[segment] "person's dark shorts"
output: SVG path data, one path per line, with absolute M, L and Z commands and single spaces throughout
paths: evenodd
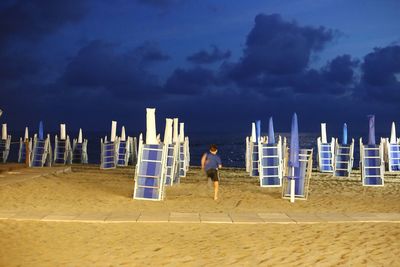
M 214 182 L 219 180 L 218 177 L 218 170 L 214 169 L 210 169 L 206 171 L 207 177 L 211 178 L 212 182 L 213 180 Z

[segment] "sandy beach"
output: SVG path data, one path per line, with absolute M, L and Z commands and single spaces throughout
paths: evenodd
M 142 266 L 147 263 L 156 266 L 257 266 L 280 266 L 397 266 L 400 253 L 400 228 L 398 223 L 324 223 L 308 225 L 260 224 L 253 225 L 173 223 L 133 223 L 111 224 L 71 222 L 52 222 L 1 220 L 0 225 L 0 266 Z M 59 213 L 88 212 L 92 213 L 167 212 L 203 212 L 226 213 L 267 212 L 300 212 L 310 214 L 317 212 L 345 212 L 400 213 L 400 184 L 396 177 L 389 178 L 384 187 L 364 188 L 356 176 L 344 179 L 333 178 L 329 175 L 314 172 L 311 179 L 309 200 L 292 203 L 281 199 L 281 188 L 259 188 L 257 178 L 250 178 L 243 169 L 223 169 L 219 201 L 212 200 L 213 191 L 199 169 L 193 168 L 179 185 L 167 188 L 166 199 L 161 202 L 139 201 L 131 199 L 134 183 L 132 169 L 118 169 L 114 171 L 100 171 L 94 166 L 85 168 L 72 167 L 72 172 L 48 175 L 0 186 L 0 212 L 42 212 Z

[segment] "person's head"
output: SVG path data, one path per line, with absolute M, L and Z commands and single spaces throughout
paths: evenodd
M 214 144 L 213 143 L 210 147 L 210 151 L 212 154 L 216 154 L 218 150 L 216 145 Z

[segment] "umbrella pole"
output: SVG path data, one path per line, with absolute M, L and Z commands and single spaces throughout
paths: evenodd
M 292 176 L 290 182 L 290 202 L 293 203 L 295 202 L 295 183 L 294 176 L 295 170 L 294 172 L 294 167 L 291 167 Z

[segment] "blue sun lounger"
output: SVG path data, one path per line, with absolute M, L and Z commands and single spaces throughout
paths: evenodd
M 100 169 L 112 169 L 116 168 L 116 153 L 115 140 L 114 142 L 108 141 L 106 137 L 103 143 L 103 139 L 101 139 L 101 160 Z
M 363 145 L 361 137 L 360 139 L 360 166 L 362 177 L 362 182 L 363 186 L 384 186 L 384 169 L 383 152 L 383 148 L 382 144 L 380 145 L 376 145 L 372 144 L 368 145 Z
M 50 136 L 48 135 L 46 139 L 39 139 L 37 135 L 35 135 L 33 141 L 33 145 L 31 161 L 30 166 L 32 167 L 36 167 L 51 166 L 52 160 L 52 152 L 50 141 Z
M 386 140 L 387 148 L 387 154 L 388 160 L 387 158 L 389 172 L 399 172 L 400 170 L 400 144 L 398 143 L 390 143 L 389 140 Z
M 55 137 L 54 162 L 56 164 L 60 164 L 64 165 L 67 164 L 71 164 L 72 160 L 72 150 L 69 137 L 68 135 L 64 140 L 59 139 L 57 135 Z
M 133 198 L 135 199 L 148 200 L 152 200 L 156 201 L 163 200 L 164 196 L 164 188 L 165 183 L 164 178 L 165 168 L 167 148 L 162 144 L 145 144 L 144 145 L 140 137 L 139 141 L 139 145 L 138 162 L 136 169 L 135 178 L 135 182 Z
M 177 146 L 174 144 L 168 144 L 167 155 L 166 163 L 166 167 L 165 184 L 168 185 L 172 185 L 177 182 L 179 181 L 179 174 L 177 174 L 177 167 L 178 163 L 177 158 Z
M 259 148 L 259 167 L 260 187 L 279 187 L 282 185 L 283 169 L 282 146 L 281 138 L 279 136 L 279 140 L 276 144 L 261 143 L 260 141 Z
M 313 149 L 300 149 L 299 154 L 299 167 L 294 169 L 294 177 L 296 177 L 295 182 L 295 199 L 306 200 L 308 197 L 310 178 L 311 180 L 312 164 L 312 159 Z M 283 183 L 282 196 L 285 199 L 290 199 L 290 179 L 283 179 Z
M 117 138 L 116 144 L 117 156 L 117 166 L 128 166 L 129 162 L 130 150 L 130 140 L 128 137 L 127 141 L 124 141 L 120 139 L 122 138 Z
M 9 155 L 11 140 L 11 136 L 9 135 L 8 134 L 7 139 L 0 139 L 0 163 L 6 163 Z
M 74 139 L 73 141 L 72 152 L 72 163 L 75 164 L 86 164 L 88 163 L 88 159 L 87 148 L 88 140 L 86 139 L 82 140 L 81 144 L 77 139 Z
M 351 144 L 339 144 L 337 138 L 336 140 L 335 152 L 334 171 L 334 176 L 341 177 L 349 177 L 353 167 L 354 156 L 353 158 L 354 150 L 354 140 L 353 138 Z

